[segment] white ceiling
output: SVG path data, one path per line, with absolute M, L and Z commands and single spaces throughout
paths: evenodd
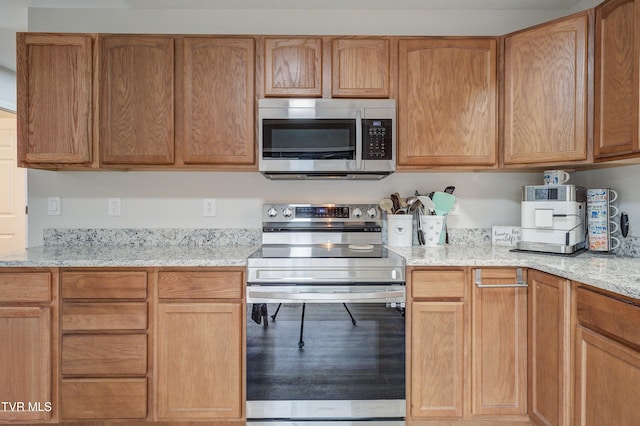
M 79 8 L 148 9 L 368 9 L 451 9 L 480 10 L 484 9 L 503 10 L 567 10 L 581 1 L 579 0 L 325 0 L 321 1 L 315 0 L 0 0 L 0 67 L 15 71 L 15 32 L 27 31 L 28 17 L 28 8 Z

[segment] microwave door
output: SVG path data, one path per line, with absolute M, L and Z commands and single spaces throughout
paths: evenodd
M 362 115 L 360 110 L 356 110 L 356 147 L 355 156 L 356 154 L 355 163 L 355 170 L 360 171 L 362 170 L 363 143 L 362 132 Z

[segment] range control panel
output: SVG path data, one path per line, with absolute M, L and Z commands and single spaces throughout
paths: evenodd
M 388 119 L 365 119 L 363 122 L 363 159 L 368 160 L 392 160 L 392 150 L 393 146 L 392 139 L 392 120 Z
M 381 212 L 377 205 L 373 204 L 355 204 L 351 205 L 337 204 L 325 204 L 321 205 L 303 204 L 267 204 L 263 206 L 263 222 L 286 222 L 290 221 L 319 222 L 325 222 L 334 221 L 347 222 L 351 221 L 356 222 L 381 220 Z

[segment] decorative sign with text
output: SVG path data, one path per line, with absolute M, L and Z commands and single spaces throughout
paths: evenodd
M 517 242 L 521 241 L 521 228 L 516 226 L 492 226 L 492 244 L 500 246 L 515 246 Z

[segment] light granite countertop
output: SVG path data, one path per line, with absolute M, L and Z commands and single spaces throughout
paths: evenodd
M 640 258 L 621 257 L 612 255 L 585 253 L 573 257 L 511 252 L 509 248 L 482 243 L 478 244 L 452 245 L 435 248 L 416 246 L 408 248 L 388 247 L 405 258 L 407 266 L 507 266 L 532 268 L 640 300 Z M 80 245 L 76 246 L 43 246 L 10 253 L 0 254 L 0 267 L 200 267 L 245 266 L 247 258 L 260 247 L 256 245 L 183 246 L 138 246 L 112 245 L 103 246 Z

